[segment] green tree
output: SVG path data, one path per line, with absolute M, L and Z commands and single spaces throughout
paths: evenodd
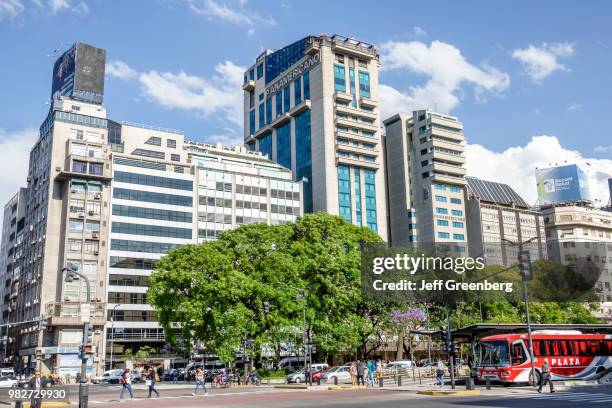
M 155 353 L 155 351 L 152 347 L 148 346 L 144 346 L 140 348 L 134 354 L 134 359 L 136 360 L 143 361 L 148 359 L 151 355 Z
M 133 360 L 134 360 L 134 356 L 133 351 L 131 348 L 126 348 L 123 353 L 122 357 L 124 361 Z

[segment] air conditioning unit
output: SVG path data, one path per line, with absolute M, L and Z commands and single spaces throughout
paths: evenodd
M 93 252 L 94 255 L 98 255 L 99 254 L 99 250 L 98 252 L 97 250 Z
M 60 166 L 56 166 L 55 169 L 55 171 L 61 171 L 61 167 Z
M 97 239 L 95 238 L 99 238 L 99 233 L 97 232 L 93 232 L 92 234 L 92 238 Z
M 101 330 L 98 329 L 94 331 L 94 334 L 99 335 L 101 334 Z
M 84 218 L 85 216 L 85 214 L 81 212 L 81 213 L 78 214 L 79 219 L 80 218 Z
M 76 193 L 79 192 L 75 189 L 71 189 L 71 193 Z
M 92 216 L 94 215 L 94 212 L 95 211 L 92 210 L 88 211 L 88 213 L 91 217 Z
M 100 193 L 96 193 L 95 195 L 94 193 L 94 199 L 99 199 L 97 200 L 101 199 L 101 195 Z

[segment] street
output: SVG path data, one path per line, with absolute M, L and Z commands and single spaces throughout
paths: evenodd
M 481 395 L 473 396 L 433 396 L 416 394 L 416 389 L 401 389 L 397 387 L 364 389 L 328 390 L 325 386 L 315 390 L 279 389 L 266 386 L 256 387 L 239 387 L 220 389 L 209 389 L 209 395 L 205 396 L 201 393 L 194 398 L 191 394 L 192 389 L 184 385 L 175 386 L 162 384 L 159 388 L 160 398 L 147 399 L 146 387 L 138 385 L 134 388 L 136 399 L 119 402 L 120 386 L 90 386 L 89 406 L 93 408 L 98 407 L 120 407 L 118 406 L 158 408 L 225 407 L 376 407 L 396 408 L 409 406 L 416 407 L 504 407 L 510 408 L 545 407 L 582 407 L 587 403 L 603 407 L 612 404 L 612 385 L 558 387 L 555 394 L 544 393 L 538 394 L 535 390 L 525 387 L 495 387 L 490 390 L 481 389 Z M 78 406 L 78 392 L 75 388 L 71 395 L 72 406 Z

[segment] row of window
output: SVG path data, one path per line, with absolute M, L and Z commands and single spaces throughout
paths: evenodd
M 533 349 L 535 357 L 556 356 L 612 356 L 612 340 L 537 340 L 533 339 Z
M 69 209 L 70 213 L 83 213 L 87 212 L 93 215 L 99 215 L 101 208 L 100 201 L 88 200 L 86 203 L 85 200 L 79 199 L 71 199 L 69 205 Z
M 110 257 L 109 266 L 111 268 L 138 269 L 143 270 L 150 270 L 154 269 L 156 260 L 150 259 L 112 256 Z
M 438 232 L 438 238 L 445 239 L 450 239 L 450 233 L 446 232 Z M 465 235 L 463 234 L 452 234 L 454 240 L 460 241 L 464 241 L 465 239 Z
M 113 188 L 113 198 L 120 199 L 153 203 L 160 204 L 174 205 L 192 207 L 192 197 L 188 196 L 184 196 L 161 193 L 150 192 L 119 188 Z
M 113 222 L 111 232 L 134 235 L 152 236 L 173 238 L 190 239 L 192 238 L 192 230 L 188 228 L 182 228 L 161 226 L 144 224 L 140 224 L 117 222 Z
M 449 185 L 443 184 L 433 184 L 434 188 L 437 190 L 442 191 L 449 190 L 450 192 L 454 192 L 458 193 L 462 192 L 462 188 L 458 186 Z
M 166 253 L 171 250 L 182 245 L 180 244 L 176 244 L 156 242 L 135 241 L 131 240 L 111 239 L 111 250 L 120 251 L 138 252 L 149 253 Z
M 100 231 L 100 222 L 96 221 L 88 220 L 86 221 L 82 219 L 69 219 L 68 228 L 68 233 L 80 233 L 84 230 L 89 233 L 98 232 Z
M 435 195 L 435 199 L 437 202 L 441 202 L 446 203 L 448 200 L 449 199 L 445 196 Z M 459 198 L 450 197 L 450 203 L 453 204 L 461 204 L 462 202 L 463 201 Z
M 84 240 L 78 239 L 67 239 L 67 250 L 70 252 L 80 253 L 81 252 L 88 254 L 92 254 L 96 255 L 99 250 L 99 240 L 91 240 L 87 239 L 83 241 Z
M 145 287 L 149 286 L 149 276 L 127 275 L 123 275 L 109 274 L 109 286 L 134 286 Z
M 115 181 L 121 182 L 165 188 L 182 190 L 193 191 L 193 182 L 190 180 L 176 179 L 159 176 L 148 175 L 119 171 L 115 171 L 114 176 Z
M 462 228 L 464 227 L 464 223 L 463 222 L 454 221 L 453 220 L 452 225 L 454 228 Z M 437 225 L 440 226 L 449 226 L 449 221 L 445 220 L 438 219 L 437 221 Z
M 120 310 L 108 311 L 108 316 L 109 322 L 112 318 L 115 321 L 136 321 L 141 322 L 154 321 L 158 321 L 154 311 L 138 311 Z
M 158 220 L 191 223 L 192 221 L 192 213 L 186 212 L 148 208 L 137 207 L 113 204 L 112 215 L 137 218 L 141 218 Z
M 103 163 L 89 163 L 77 160 L 73 160 L 72 165 L 72 172 L 84 174 L 99 175 L 103 174 Z M 89 171 L 87 170 L 89 166 Z
M 136 293 L 114 292 L 108 292 L 108 303 L 123 304 L 147 304 L 147 298 L 146 293 Z
M 448 209 L 441 207 L 436 207 L 436 213 L 439 214 L 444 215 L 448 215 Z M 457 210 L 454 209 L 450 211 L 453 216 L 463 216 L 463 211 L 461 210 Z

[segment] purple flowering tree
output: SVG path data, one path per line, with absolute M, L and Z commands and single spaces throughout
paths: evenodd
M 412 361 L 414 358 L 414 336 L 411 335 L 411 331 L 423 327 L 423 324 L 427 321 L 427 317 L 421 308 L 410 308 L 405 311 L 399 310 L 395 310 L 390 313 L 391 321 L 398 338 L 396 359 L 399 360 L 403 359 L 404 349 L 407 348 L 407 353 L 409 353 Z M 408 345 L 405 344 L 407 339 Z

